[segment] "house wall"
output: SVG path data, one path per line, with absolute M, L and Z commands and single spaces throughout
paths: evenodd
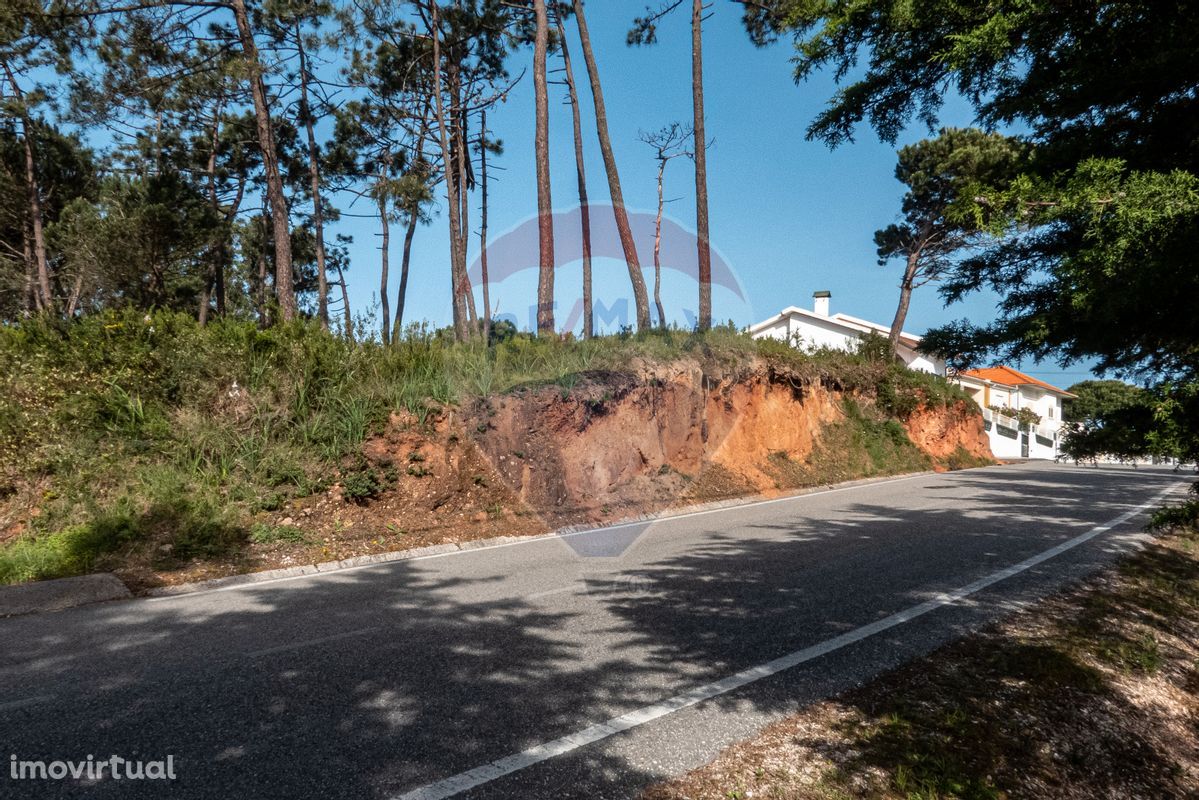
M 1055 395 L 1035 387 L 1010 387 L 994 384 L 989 385 L 968 377 L 959 377 L 956 382 L 983 408 L 990 406 L 1010 409 L 1014 412 L 1022 408 L 1029 408 L 1041 417 L 1041 422 L 1028 431 L 1019 430 L 1018 425 L 1014 428 L 1016 435 L 1011 437 L 1012 426 L 1006 425 L 989 412 L 985 412 L 987 432 L 995 458 L 1004 459 L 1032 458 L 1037 459 L 1053 459 L 1057 457 L 1060 440 L 1061 418 L 1061 398 Z M 1038 442 L 1038 435 L 1049 441 L 1049 445 Z M 1027 436 L 1028 452 L 1024 453 L 1023 440 Z M 1001 426 L 1007 429 L 1007 434 L 999 432 Z
M 805 350 L 832 349 L 851 351 L 856 349 L 862 335 L 856 331 L 849 330 L 832 318 L 827 320 L 795 315 L 785 318 L 754 333 L 755 338 L 771 337 Z M 899 356 L 910 369 L 941 375 L 945 374 L 945 363 L 901 346 Z
M 945 376 L 946 372 L 946 366 L 944 361 L 939 359 L 934 359 L 930 357 L 901 347 L 899 354 L 907 366 L 914 370 Z
M 1011 420 L 1005 420 L 989 414 L 984 424 L 994 457 L 1001 459 L 1018 459 L 1023 458 L 1052 460 L 1058 456 L 1059 438 L 1042 426 L 1034 426 L 1026 431 Z
M 847 332 L 844 327 L 832 321 L 817 320 L 803 317 L 794 317 L 789 319 L 792 330 L 792 340 L 798 334 L 800 346 L 806 349 L 818 349 L 825 348 L 851 351 L 857 348 L 860 336 L 855 332 Z
M 1056 431 L 1061 428 L 1061 399 L 1047 392 L 1023 388 L 1022 393 L 1023 407 L 1029 407 L 1042 418 L 1040 426 L 1051 428 Z

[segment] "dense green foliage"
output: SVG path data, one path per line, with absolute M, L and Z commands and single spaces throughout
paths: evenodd
M 1173 3 L 1166 18 L 1157 4 L 1124 0 L 1004 0 L 983 4 L 941 0 L 899 4 L 888 0 L 771 0 L 747 5 L 746 26 L 758 41 L 791 34 L 797 46 L 797 80 L 829 67 L 842 85 L 808 133 L 834 145 L 850 140 L 860 124 L 867 121 L 884 140 L 893 141 L 913 117 L 934 128 L 946 93 L 955 91 L 969 101 L 986 129 L 1012 126 L 1029 153 L 1015 174 L 979 179 L 956 189 L 955 214 L 990 231 L 988 246 L 958 261 L 942 288 L 949 302 L 986 288 L 1000 294 L 1000 318 L 990 324 L 967 320 L 929 334 L 924 346 L 952 357 L 959 367 L 991 359 L 1052 358 L 1066 363 L 1092 358 L 1100 369 L 1159 382 L 1155 425 L 1173 425 L 1192 453 L 1199 435 L 1199 412 L 1193 387 L 1199 378 L 1199 316 L 1193 308 L 1199 285 L 1199 98 L 1193 89 L 1199 82 L 1199 3 Z
M 978 184 L 991 185 L 1017 174 L 1027 154 L 1027 147 L 1015 139 L 974 129 L 941 129 L 939 136 L 899 148 L 895 178 L 907 187 L 902 202 L 900 220 L 876 232 L 875 239 L 880 266 L 898 258 L 905 262 L 897 330 L 901 328 L 911 290 L 938 279 L 950 270 L 962 252 L 980 243 L 986 230 L 981 220 L 958 211 L 963 192 Z
M 1199 457 L 1199 446 L 1193 436 L 1192 413 L 1198 410 L 1192 393 L 1188 405 L 1177 401 L 1182 394 L 1171 387 L 1140 388 L 1117 380 L 1091 380 L 1077 383 L 1068 390 L 1079 397 L 1066 402 L 1062 416 L 1068 424 L 1062 443 L 1062 454 L 1079 462 L 1108 456 L 1123 461 L 1152 458 L 1169 458 L 1191 463 Z
M 1148 400 L 1146 391 L 1141 388 L 1118 380 L 1084 380 L 1073 385 L 1067 390 L 1076 397 L 1065 401 L 1063 407 L 1063 419 L 1068 422 L 1090 424 L 1102 419 L 1107 415 L 1133 406 L 1146 404 Z
M 1154 513 L 1149 526 L 1152 530 L 1164 530 L 1179 529 L 1194 532 L 1199 531 L 1199 482 L 1191 486 L 1190 497 L 1177 504 L 1164 507 Z

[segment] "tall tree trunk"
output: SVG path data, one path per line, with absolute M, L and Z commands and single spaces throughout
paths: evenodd
M 911 297 L 919 263 L 919 251 L 908 254 L 904 274 L 901 284 L 900 297 L 896 313 L 889 334 L 890 349 L 894 354 L 899 355 L 898 349 L 900 336 L 909 309 Z
M 260 216 L 261 240 L 257 255 L 257 281 L 255 295 L 256 310 L 258 314 L 260 327 L 265 328 L 270 326 L 271 322 L 269 315 L 267 285 L 268 270 L 267 266 L 266 247 L 269 236 L 268 212 L 267 210 L 268 200 L 265 195 L 262 199 L 263 208 Z
M 25 316 L 29 316 L 36 312 L 40 313 L 42 309 L 42 297 L 37 285 L 36 272 L 37 268 L 35 262 L 29 220 L 25 219 L 22 226 L 23 254 L 26 269 L 25 274 Z
M 380 186 L 380 194 L 377 198 L 381 225 L 381 262 L 380 285 L 381 335 L 382 341 L 385 346 L 390 343 L 390 318 L 388 293 L 389 251 L 390 229 L 387 208 L 387 198 Z M 380 174 L 380 185 L 384 179 Z
M 443 176 L 446 187 L 450 235 L 451 283 L 456 338 L 460 341 L 466 341 L 469 334 L 459 278 L 460 248 L 459 234 L 460 230 L 459 219 L 460 209 L 456 183 L 453 174 L 454 162 L 447 125 L 447 118 L 442 90 L 441 72 L 442 64 L 441 58 L 439 8 L 437 0 L 430 0 L 430 35 L 432 39 L 433 61 L 433 76 L 436 120 L 438 125 L 443 167 Z
M 486 109 L 481 111 L 480 134 L 481 205 L 480 258 L 482 298 L 484 307 L 482 339 L 485 344 L 490 341 L 491 323 L 491 315 L 488 266 L 488 200 L 487 141 L 488 131 L 486 119 Z
M 553 218 L 549 164 L 548 98 L 546 68 L 548 41 L 548 19 L 545 0 L 532 0 L 536 25 L 533 70 L 535 98 L 535 152 L 539 245 L 539 271 L 537 297 L 537 330 L 539 335 L 555 335 L 554 306 L 554 270 L 555 264 Z
M 586 339 L 594 337 L 592 289 L 592 265 L 590 213 L 585 173 L 584 154 L 579 99 L 568 48 L 565 29 L 560 16 L 555 16 L 559 36 L 569 100 L 571 106 L 574 144 L 580 212 L 582 255 L 582 269 L 583 337 Z
M 216 303 L 216 314 L 223 317 L 226 313 L 226 302 L 225 263 L 228 257 L 229 247 L 226 232 L 222 231 L 222 238 L 219 244 L 216 255 L 217 265 L 214 284 L 214 292 Z
M 346 338 L 352 342 L 355 338 L 353 328 L 353 322 L 348 292 L 341 265 L 335 262 L 343 303 L 343 312 Z
M 711 290 L 711 266 L 706 159 L 706 143 L 702 65 L 702 32 L 703 0 L 693 0 L 692 21 L 692 81 L 693 103 L 694 159 L 696 195 L 696 223 L 698 258 L 699 304 L 697 328 L 702 331 L 710 329 L 712 323 Z
M 401 264 L 401 272 L 399 285 L 397 293 L 396 311 L 392 331 L 392 342 L 399 342 L 402 334 L 412 244 L 419 221 L 419 212 L 412 212 L 409 217 L 404 237 Z
M 288 208 L 278 161 L 261 63 L 248 17 L 245 0 L 230 0 L 239 33 L 242 52 L 250 71 L 250 84 L 253 101 L 258 139 L 263 160 L 272 224 L 275 253 L 275 291 L 282 320 L 286 322 L 294 319 L 298 312 L 294 289 L 293 269 Z
M 466 268 L 469 250 L 469 201 L 470 197 L 468 120 L 465 108 L 466 101 L 456 80 L 455 82 L 459 87 L 455 92 L 456 101 L 461 111 L 456 117 L 458 121 L 455 130 L 458 157 L 457 168 L 460 201 L 462 206 L 459 221 L 460 259 L 459 287 L 464 300 L 466 317 L 471 335 L 478 329 L 478 316 L 473 293 L 473 288 Z
M 207 170 L 209 197 L 209 202 L 214 214 L 219 213 L 219 203 L 216 185 L 216 159 L 219 142 L 219 134 L 221 107 L 219 102 L 214 111 L 212 130 L 210 138 L 210 150 L 207 162 Z M 216 274 L 223 269 L 218 260 L 218 248 L 214 245 L 207 255 L 210 262 L 209 271 L 200 298 L 197 319 L 201 327 L 206 325 L 210 310 L 211 296 L 217 281 Z
M 32 134 L 32 124 L 24 105 L 24 95 L 7 62 L 2 66 L 20 110 L 25 174 L 27 208 L 30 230 L 32 234 L 32 249 L 36 273 L 36 283 L 39 310 L 50 312 L 55 307 L 52 289 L 43 224 L 43 216 Z
M 313 202 L 313 223 L 315 239 L 315 251 L 318 285 L 318 318 L 321 328 L 325 330 L 329 329 L 328 308 L 328 288 L 326 266 L 326 251 L 324 237 L 324 226 L 319 159 L 319 151 L 314 131 L 314 122 L 309 100 L 308 86 L 310 79 L 301 29 L 297 20 L 295 32 L 299 64 L 300 92 L 300 114 L 305 126 L 308 147 L 310 188 Z
M 597 133 L 604 162 L 613 206 L 616 225 L 627 265 L 633 290 L 638 330 L 647 330 L 650 324 L 647 292 L 623 200 L 620 180 L 611 145 L 601 84 L 585 18 L 582 0 L 573 0 L 573 4 L 585 62 L 591 86 L 595 110 Z
M 399 342 L 402 337 L 404 316 L 410 264 L 412 243 L 419 223 L 421 210 L 419 200 L 410 203 L 407 209 L 408 220 L 403 243 L 400 280 L 397 294 L 395 319 L 393 325 L 392 339 L 393 343 Z M 415 155 L 411 163 L 418 169 L 422 170 L 421 176 L 424 180 L 424 153 L 425 139 L 428 134 L 428 105 L 422 109 L 422 120 L 417 139 Z
M 84 276 L 81 271 L 76 277 L 71 290 L 69 294 L 65 310 L 65 316 L 68 320 L 73 317 L 78 307 L 82 293 Z
M 661 228 L 664 205 L 664 172 L 667 162 L 666 158 L 660 156 L 657 177 L 657 210 L 655 220 L 655 233 L 653 257 L 654 261 L 654 283 L 653 296 L 658 319 L 658 326 L 664 329 L 666 325 L 665 315 L 661 297 L 661 260 L 660 256 L 661 244 Z

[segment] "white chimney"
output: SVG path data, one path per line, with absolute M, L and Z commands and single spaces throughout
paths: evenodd
M 829 317 L 831 295 L 831 291 L 818 291 L 813 294 L 814 304 L 814 312 L 821 316 Z

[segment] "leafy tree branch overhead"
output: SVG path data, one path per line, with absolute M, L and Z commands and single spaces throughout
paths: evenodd
M 941 272 L 943 297 L 951 303 L 987 288 L 1000 294 L 999 318 L 991 323 L 963 320 L 930 333 L 924 343 L 963 366 L 993 359 L 1055 359 L 1065 364 L 1093 358 L 1100 369 L 1162 383 L 1162 407 L 1192 408 L 1189 394 L 1177 392 L 1199 378 L 1199 318 L 1193 302 L 1199 291 L 1199 121 L 1199 60 L 1199 3 L 1172 3 L 1168 22 L 1154 3 L 1098 0 L 1064 4 L 1047 0 L 999 0 L 994 3 L 767 0 L 746 5 L 744 21 L 750 37 L 761 43 L 788 36 L 794 43 L 797 82 L 827 69 L 840 85 L 807 134 L 834 147 L 851 142 L 864 124 L 891 142 L 914 119 L 933 129 L 949 94 L 968 100 L 985 130 L 1009 130 L 1026 152 L 1008 174 L 971 176 L 952 187 L 954 223 L 988 235 L 963 242 Z M 879 233 L 880 255 L 913 250 L 913 228 L 897 225 Z M 1199 413 L 1188 424 L 1199 433 Z

